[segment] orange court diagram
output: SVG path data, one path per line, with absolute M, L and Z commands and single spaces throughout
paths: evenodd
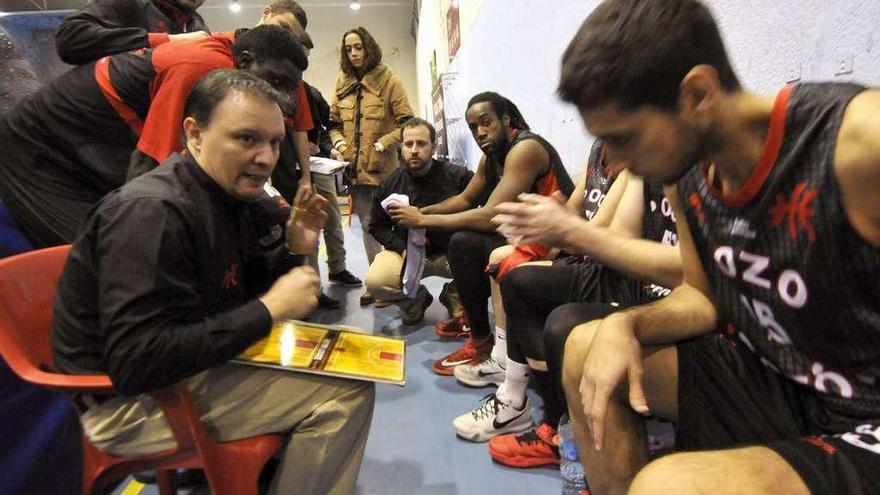
M 349 375 L 361 375 L 380 378 L 390 381 L 397 382 L 403 380 L 405 341 L 377 336 L 346 332 L 340 334 L 331 353 L 324 370 Z
M 406 342 L 402 339 L 362 333 L 345 328 L 297 321 L 276 322 L 268 336 L 252 345 L 234 360 L 241 363 L 297 371 L 403 385 L 405 381 L 405 360 Z

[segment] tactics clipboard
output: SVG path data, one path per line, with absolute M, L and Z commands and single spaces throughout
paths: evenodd
M 403 386 L 405 382 L 405 367 L 406 341 L 402 339 L 363 333 L 358 329 L 351 327 L 324 325 L 294 320 L 274 322 L 269 335 L 252 345 L 232 361 L 250 365 L 392 384 Z

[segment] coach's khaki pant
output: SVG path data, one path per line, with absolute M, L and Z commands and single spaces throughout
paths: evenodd
M 343 231 L 341 214 L 339 209 L 334 176 L 312 173 L 311 180 L 314 191 L 325 198 L 328 202 L 327 210 L 328 216 L 323 229 L 323 236 L 326 249 L 329 273 L 336 273 L 346 270 L 346 252 L 344 244 L 345 241 Z M 317 246 L 315 255 L 309 257 L 309 263 L 316 271 L 320 273 L 318 265 Z
M 362 235 L 368 264 L 372 264 L 376 255 L 382 250 L 382 246 L 369 232 L 369 225 L 371 220 L 373 204 L 378 186 L 353 185 L 349 188 L 352 202 L 352 213 L 357 216 L 361 226 Z
M 397 301 L 405 299 L 402 290 L 402 272 L 405 261 L 405 257 L 391 250 L 383 250 L 376 255 L 373 262 L 368 269 L 365 281 L 368 292 L 378 299 L 389 301 Z M 426 278 L 430 276 L 438 276 L 446 278 L 452 278 L 447 258 L 443 255 L 428 257 L 423 271 L 422 278 Z
M 372 383 L 230 364 L 226 364 L 199 374 L 186 381 L 208 432 L 217 441 L 228 441 L 270 433 L 288 433 L 288 442 L 281 450 L 281 462 L 270 490 L 270 494 L 353 494 L 371 422 L 374 400 L 374 388 Z M 171 448 L 175 445 L 171 431 L 157 404 L 147 394 L 132 398 L 118 397 L 90 408 L 82 416 L 83 428 L 98 447 L 119 455 L 143 455 Z

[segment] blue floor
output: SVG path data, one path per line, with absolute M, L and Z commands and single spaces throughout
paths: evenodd
M 446 317 L 446 310 L 436 299 L 444 279 L 430 278 L 424 282 L 435 298 L 421 326 L 402 327 L 399 309 L 393 306 L 379 309 L 360 307 L 358 301 L 363 289 L 326 285 L 325 292 L 343 302 L 341 309 L 315 312 L 310 320 L 321 323 L 354 325 L 372 332 L 403 337 L 408 341 L 407 380 L 405 387 L 377 384 L 377 398 L 372 427 L 357 487 L 357 494 L 414 494 L 433 495 L 474 494 L 557 494 L 562 491 L 558 468 L 512 469 L 493 463 L 485 445 L 457 439 L 452 426 L 453 418 L 475 407 L 483 397 L 495 388 L 475 389 L 461 386 L 453 378 L 436 375 L 431 370 L 432 361 L 460 347 L 462 341 L 440 341 L 433 332 L 433 323 Z M 346 227 L 347 264 L 350 271 L 362 279 L 367 266 L 359 227 L 355 218 L 351 228 Z M 135 482 L 125 482 L 113 495 L 156 494 L 155 486 L 139 488 Z M 539 420 L 541 400 L 530 391 L 534 417 Z M 326 283 L 326 264 L 321 260 L 322 276 Z

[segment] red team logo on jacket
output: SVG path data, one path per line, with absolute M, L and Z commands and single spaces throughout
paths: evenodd
M 239 268 L 239 263 L 232 262 L 226 271 L 221 282 L 221 288 L 228 289 L 237 286 L 239 282 L 239 278 L 238 274 Z
M 788 233 L 790 238 L 796 240 L 800 229 L 805 232 L 811 242 L 815 241 L 815 233 L 810 219 L 815 214 L 815 207 L 811 204 L 818 194 L 816 189 L 807 190 L 804 182 L 797 184 L 789 199 L 784 193 L 777 194 L 776 203 L 769 211 L 773 226 L 778 226 L 788 217 Z

